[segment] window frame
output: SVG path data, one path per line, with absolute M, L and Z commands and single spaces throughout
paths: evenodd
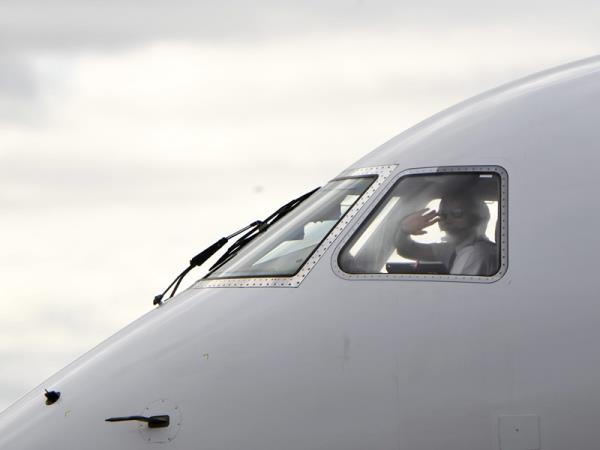
M 284 276 L 254 276 L 231 278 L 201 278 L 191 288 L 236 287 L 281 287 L 285 288 L 292 287 L 298 287 L 321 258 L 342 232 L 384 182 L 396 169 L 396 165 L 387 165 L 350 170 L 343 172 L 329 181 L 352 178 L 373 178 L 372 182 L 362 195 L 329 232 L 300 267 L 294 275 Z
M 418 168 L 404 170 L 389 179 L 386 186 L 362 213 L 360 218 L 350 227 L 346 230 L 346 234 L 336 247 L 333 257 L 332 266 L 334 273 L 345 280 L 373 280 L 406 281 L 464 282 L 475 283 L 493 283 L 502 278 L 508 269 L 508 173 L 503 167 L 495 165 L 470 165 L 468 166 L 446 166 Z M 498 219 L 500 223 L 500 240 L 499 244 L 500 256 L 500 265 L 498 271 L 493 276 L 434 274 L 403 274 L 369 273 L 359 274 L 345 272 L 340 265 L 340 256 L 348 243 L 360 230 L 362 226 L 372 220 L 382 203 L 404 177 L 419 175 L 451 174 L 454 173 L 496 173 L 500 179 L 500 190 Z

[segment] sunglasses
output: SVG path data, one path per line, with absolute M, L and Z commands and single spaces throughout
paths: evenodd
M 442 219 L 446 219 L 449 217 L 457 219 L 461 218 L 464 216 L 464 212 L 463 208 L 451 208 L 451 209 L 443 211 L 438 211 L 438 216 Z

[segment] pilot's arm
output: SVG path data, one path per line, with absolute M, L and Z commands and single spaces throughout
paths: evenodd
M 416 242 L 410 237 L 414 235 L 422 235 L 427 233 L 426 228 L 438 222 L 439 218 L 436 211 L 425 208 L 410 214 L 401 220 L 398 231 L 395 237 L 395 241 L 398 253 L 402 256 L 409 259 L 424 261 L 436 261 L 437 259 L 433 247 L 436 244 L 424 244 Z

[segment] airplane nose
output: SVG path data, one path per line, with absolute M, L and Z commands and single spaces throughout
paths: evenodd
M 56 409 L 61 407 L 53 404 L 59 400 L 46 404 L 49 399 L 44 396 L 44 392 L 42 389 L 36 396 L 34 392 L 29 394 L 18 402 L 0 414 L 0 449 L 7 449 L 16 450 L 38 448 L 47 448 L 44 442 L 44 435 L 52 441 L 52 436 L 60 429 L 56 427 Z M 56 397 L 51 394 L 50 398 Z
M 189 293 L 178 302 L 153 310 L 47 380 L 5 411 L 0 413 L 0 450 L 74 449 L 101 450 L 109 448 L 143 449 L 150 443 L 171 443 L 180 434 L 181 416 L 184 406 L 180 403 L 185 396 L 180 395 L 181 384 L 170 384 L 168 380 L 179 379 L 191 363 L 188 356 L 197 344 L 193 322 L 185 326 L 180 325 L 180 317 L 189 317 L 200 302 L 185 302 L 195 293 Z M 180 333 L 174 334 L 169 331 L 176 328 Z M 202 377 L 194 372 L 197 381 Z
M 181 407 L 169 399 L 160 399 L 150 403 L 138 414 L 125 416 L 107 416 L 106 407 L 93 408 L 90 404 L 82 408 L 73 406 L 75 402 L 57 400 L 48 405 L 42 392 L 37 396 L 34 392 L 0 415 L 0 449 L 13 450 L 32 450 L 46 448 L 60 448 L 71 449 L 82 448 L 91 449 L 124 448 L 134 449 L 149 444 L 166 444 L 174 441 L 180 430 L 182 422 Z M 121 410 L 115 406 L 114 411 Z

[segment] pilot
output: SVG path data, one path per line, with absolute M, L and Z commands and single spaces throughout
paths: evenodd
M 452 192 L 447 194 L 441 199 L 438 211 L 425 208 L 410 214 L 401 220 L 399 229 L 396 235 L 396 245 L 398 253 L 404 257 L 419 261 L 440 262 L 446 267 L 448 274 L 459 275 L 476 275 L 483 276 L 495 274 L 498 267 L 498 255 L 496 245 L 486 237 L 485 232 L 490 217 L 489 210 L 484 201 L 476 196 L 473 192 Z M 425 229 L 438 222 L 440 229 L 446 233 L 445 242 L 427 244 L 415 242 L 411 237 L 426 234 Z

